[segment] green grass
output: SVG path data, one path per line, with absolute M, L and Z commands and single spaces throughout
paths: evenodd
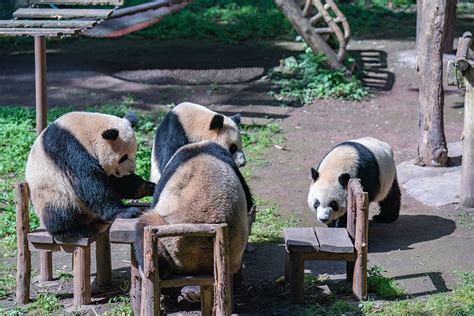
M 304 53 L 297 56 L 293 56 L 282 60 L 279 67 L 272 70 L 269 74 L 269 80 L 277 86 L 280 90 L 269 93 L 279 99 L 285 99 L 296 100 L 303 104 L 309 104 L 313 102 L 317 99 L 324 99 L 329 98 L 355 100 L 359 100 L 368 95 L 367 89 L 363 87 L 362 82 L 355 77 L 347 78 L 343 71 L 335 71 L 327 69 L 322 62 L 327 58 L 322 54 L 313 54 L 312 50 L 307 47 Z
M 57 296 L 53 294 L 47 293 L 40 293 L 31 303 L 24 305 L 20 306 L 16 306 L 15 308 L 7 310 L 0 306 L 0 315 L 25 315 L 23 314 L 32 315 L 48 315 L 57 314 L 62 307 Z
M 8 296 L 15 287 L 15 273 L 16 271 L 15 266 L 2 263 L 0 263 L 0 299 L 2 299 Z
M 119 296 L 111 298 L 108 302 L 108 303 L 113 305 L 112 309 L 108 312 L 107 312 L 103 315 L 112 315 L 116 316 L 127 315 L 132 315 L 133 312 L 130 303 L 130 297 L 128 296 Z
M 263 244 L 274 243 L 278 243 L 282 241 L 282 232 L 283 228 L 288 227 L 296 226 L 297 222 L 295 219 L 288 219 L 281 216 L 277 213 L 275 207 L 267 207 L 261 208 L 260 206 L 262 202 L 257 200 L 257 207 L 256 220 L 253 224 L 251 234 L 249 240 L 251 243 L 259 245 Z
M 400 297 L 405 294 L 404 290 L 397 285 L 395 281 L 391 278 L 383 276 L 384 269 L 379 266 L 372 266 L 368 268 L 368 291 L 373 293 L 377 293 L 377 295 L 384 299 L 391 299 Z

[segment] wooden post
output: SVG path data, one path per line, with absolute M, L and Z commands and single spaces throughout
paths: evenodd
M 25 181 L 16 185 L 15 191 L 16 211 L 16 222 L 17 244 L 18 251 L 17 260 L 16 291 L 16 300 L 18 304 L 25 304 L 29 302 L 30 296 L 31 270 L 31 254 L 28 245 L 27 235 L 30 231 L 29 222 L 29 188 Z
M 465 73 L 464 78 L 466 90 L 464 109 L 464 130 L 462 162 L 461 189 L 460 200 L 460 204 L 470 207 L 474 207 L 474 68 L 470 67 Z
M 443 52 L 446 53 L 451 54 L 453 51 L 455 32 L 456 18 L 457 0 L 446 0 L 447 2 L 445 29 L 444 48 Z
M 231 305 L 232 299 L 230 296 L 232 292 L 230 289 L 231 279 L 230 281 L 229 265 L 228 234 L 228 230 L 227 226 L 223 226 L 216 229 L 214 248 L 214 275 L 215 281 L 214 302 L 216 315 L 232 315 Z
M 140 315 L 141 292 L 141 278 L 139 273 L 139 269 L 134 250 L 133 246 L 131 246 L 131 278 L 130 297 L 131 305 L 134 315 Z
M 210 316 L 212 315 L 213 305 L 213 287 L 208 285 L 206 286 L 201 286 L 201 306 L 202 316 Z
M 420 33 L 422 22 L 422 14 L 423 0 L 416 0 L 416 15 L 417 13 L 416 20 L 416 49 L 418 52 L 419 43 Z
M 38 136 L 46 127 L 47 125 L 47 96 L 46 61 L 46 43 L 45 36 L 35 36 L 34 40 L 35 54 L 35 79 L 36 101 L 36 131 Z
M 144 276 L 142 280 L 141 307 L 141 311 L 140 315 L 146 316 L 155 315 L 160 315 L 160 294 L 159 281 L 158 258 L 158 247 L 156 238 L 154 236 L 157 228 L 149 227 L 145 227 L 144 238 Z
M 290 304 L 304 304 L 304 262 L 301 252 L 295 252 L 293 253 L 289 253 L 289 282 L 290 300 Z
M 74 271 L 73 269 L 74 277 L 73 281 L 74 285 L 74 305 L 85 305 L 91 303 L 90 272 L 90 247 L 88 246 L 84 247 L 80 246 L 75 247 L 73 255 L 74 259 Z
M 109 230 L 105 231 L 96 241 L 96 260 L 97 278 L 97 282 L 98 286 L 106 286 L 111 285 L 112 281 L 111 251 L 110 239 Z
M 446 0 L 432 0 L 428 1 L 423 1 L 422 14 L 423 14 L 418 51 L 419 93 L 419 123 L 418 154 L 417 163 L 421 165 L 436 166 L 446 166 L 448 159 L 448 153 L 444 131 L 443 111 L 444 103 L 443 74 L 443 61 L 442 63 L 445 19 Z
M 353 293 L 356 298 L 360 300 L 367 299 L 367 265 L 368 243 L 368 192 L 356 193 L 357 212 L 355 244 L 356 258 L 353 279 Z
M 52 252 L 50 251 L 40 251 L 40 280 L 44 282 L 53 280 L 53 276 L 52 257 Z

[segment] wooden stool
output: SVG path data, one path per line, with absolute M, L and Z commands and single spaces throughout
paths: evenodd
M 41 273 L 41 280 L 46 281 L 52 279 L 52 251 L 62 251 L 73 254 L 74 305 L 80 305 L 89 304 L 91 300 L 90 277 L 90 246 L 94 241 L 96 245 L 97 284 L 100 286 L 111 284 L 111 262 L 110 243 L 108 230 L 96 234 L 87 238 L 82 238 L 73 243 L 62 243 L 53 239 L 53 238 L 44 228 L 40 228 L 30 233 L 29 218 L 29 187 L 25 181 L 16 185 L 16 224 L 18 251 L 17 262 L 16 296 L 18 304 L 24 304 L 28 303 L 30 298 L 31 268 L 31 251 L 42 251 L 40 267 Z
M 160 298 L 161 288 L 168 288 L 188 286 L 201 286 L 201 303 L 202 315 L 231 315 L 232 298 L 231 277 L 229 272 L 228 249 L 228 230 L 226 224 L 176 224 L 178 225 L 149 226 L 145 228 L 144 237 L 144 278 L 142 279 L 140 315 L 160 315 Z M 166 237 L 178 237 L 176 236 L 199 237 L 214 237 L 214 275 L 204 275 L 176 276 L 170 279 L 162 280 L 159 277 L 158 260 L 158 239 Z M 212 298 L 214 289 L 214 299 Z
M 290 293 L 290 304 L 304 304 L 304 260 L 313 260 L 346 261 L 347 279 L 352 281 L 352 289 L 354 296 L 360 300 L 367 298 L 367 274 L 368 208 L 368 194 L 363 190 L 359 179 L 350 179 L 348 187 L 347 210 L 347 228 L 312 227 L 308 228 L 284 228 L 284 236 L 287 253 L 286 254 L 285 279 L 289 283 Z

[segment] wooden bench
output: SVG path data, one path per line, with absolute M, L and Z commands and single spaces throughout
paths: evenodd
M 306 228 L 284 228 L 284 235 L 286 251 L 285 281 L 289 282 L 290 298 L 290 304 L 302 304 L 304 300 L 304 261 L 310 260 L 346 261 L 347 279 L 352 281 L 352 290 L 355 297 L 361 299 L 367 299 L 367 274 L 368 208 L 368 194 L 363 190 L 359 179 L 350 179 L 348 187 L 347 210 L 347 228 L 312 227 Z
M 90 245 L 95 242 L 96 246 L 97 284 L 100 286 L 105 286 L 111 284 L 112 275 L 111 272 L 111 254 L 108 227 L 103 231 L 87 238 L 82 238 L 76 241 L 69 243 L 57 241 L 42 227 L 30 232 L 29 219 L 29 203 L 30 197 L 28 185 L 25 181 L 16 185 L 16 224 L 18 249 L 17 262 L 16 293 L 16 299 L 19 304 L 25 304 L 29 302 L 30 298 L 31 270 L 31 251 L 40 251 L 49 254 L 49 259 L 45 261 L 40 261 L 40 275 L 42 281 L 48 281 L 53 279 L 51 253 L 55 251 L 62 251 L 73 254 L 73 272 L 74 294 L 74 305 L 80 305 L 89 304 L 91 300 L 90 275 Z

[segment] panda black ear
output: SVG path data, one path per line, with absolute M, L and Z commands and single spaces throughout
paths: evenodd
M 108 129 L 106 130 L 102 133 L 102 137 L 107 140 L 110 140 L 115 141 L 117 139 L 119 135 L 119 131 L 117 129 L 113 128 L 112 129 Z
M 138 122 L 138 118 L 137 115 L 133 112 L 128 112 L 123 118 L 129 121 L 129 122 L 132 128 L 136 126 Z
M 235 124 L 239 126 L 241 123 L 241 116 L 240 114 L 236 114 L 232 116 L 229 118 L 233 121 L 234 121 Z
M 221 129 L 223 126 L 224 120 L 224 116 L 220 114 L 215 114 L 211 121 L 210 126 L 210 130 Z
M 338 179 L 340 184 L 345 188 L 347 188 L 348 183 L 350 178 L 350 175 L 347 173 L 343 173 L 345 174 L 341 174 Z
M 313 168 L 311 168 L 311 174 L 313 181 L 316 181 L 318 179 L 319 175 L 318 171 Z

